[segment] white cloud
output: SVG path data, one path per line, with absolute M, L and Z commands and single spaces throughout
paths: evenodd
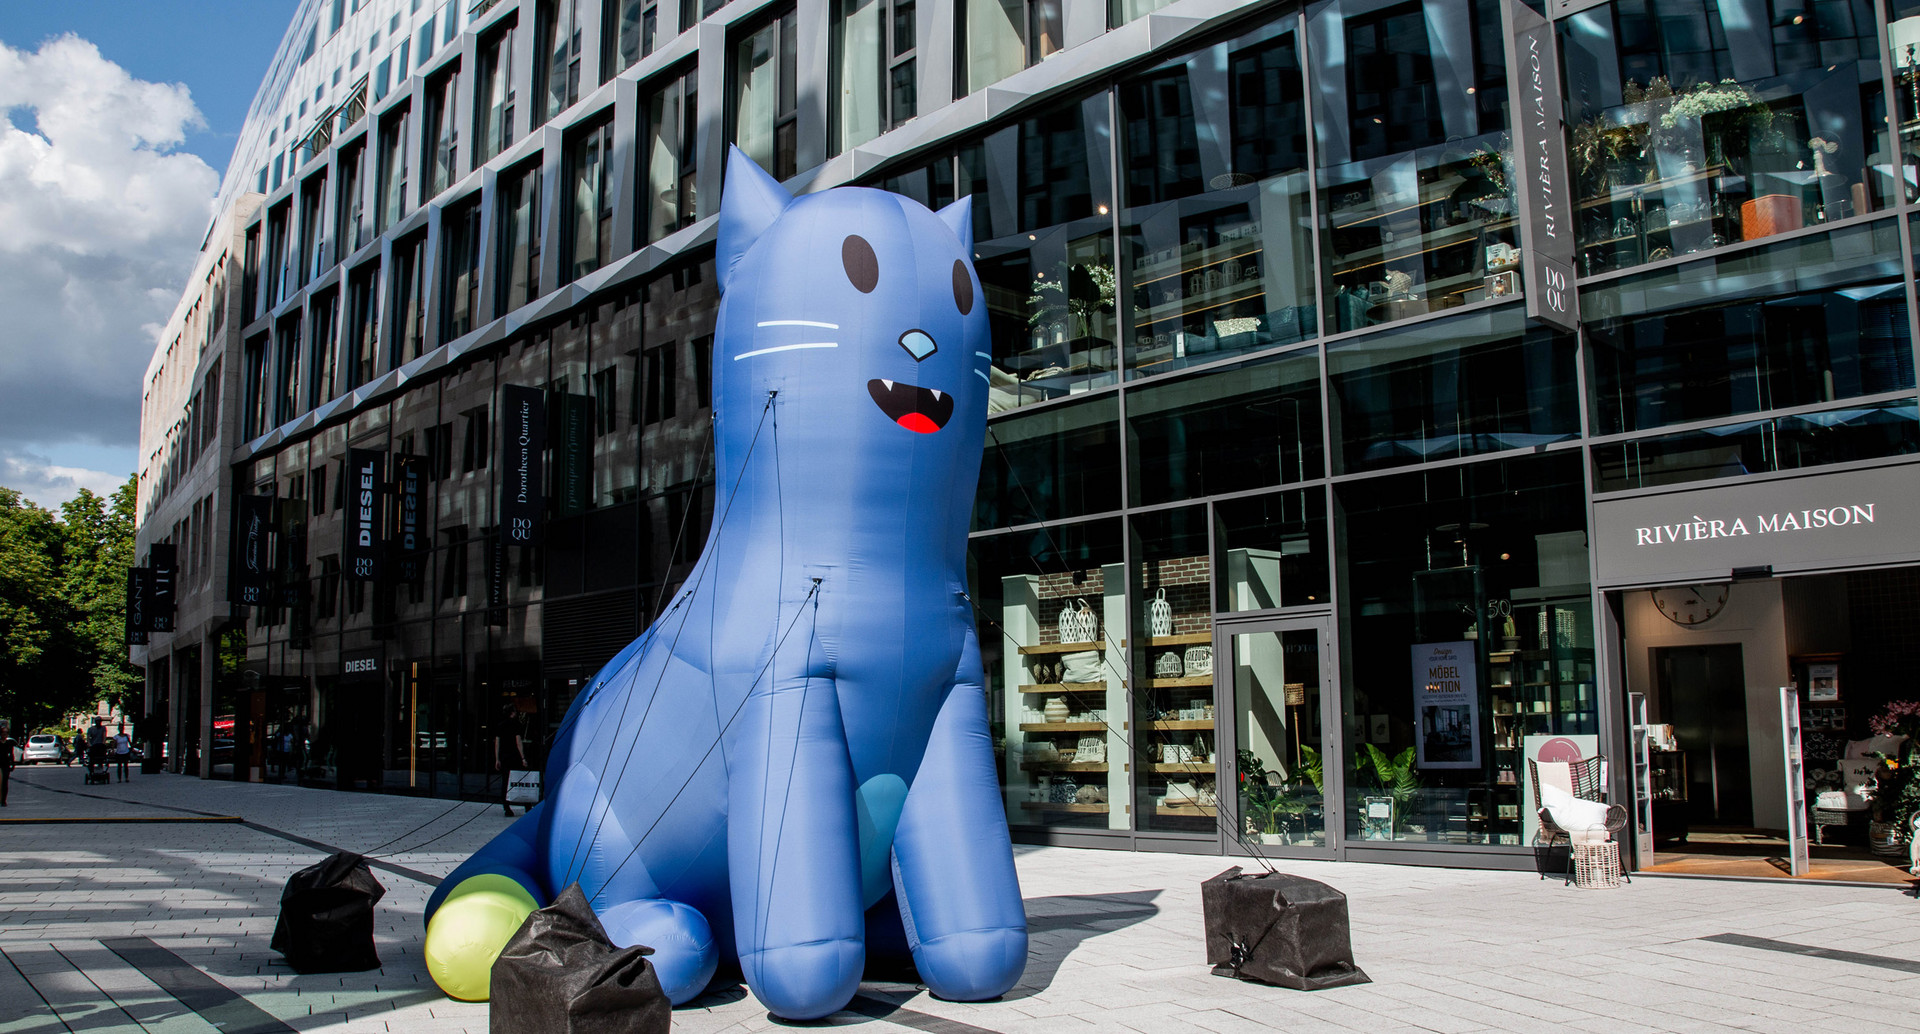
M 34 53 L 0 44 L 0 228 L 0 482 L 34 495 L 24 477 L 52 491 L 61 483 L 100 489 L 96 479 L 125 477 L 51 464 L 44 459 L 51 446 L 72 442 L 132 447 L 137 439 L 141 381 L 160 329 L 170 317 L 210 219 L 219 176 L 197 156 L 175 152 L 189 128 L 204 124 L 185 86 L 138 81 L 84 40 L 70 35 L 48 40 Z
M 112 494 L 126 479 L 126 474 L 117 474 L 54 464 L 46 456 L 0 448 L 0 485 L 14 489 L 33 502 L 45 508 L 56 509 L 84 488 L 104 497 Z

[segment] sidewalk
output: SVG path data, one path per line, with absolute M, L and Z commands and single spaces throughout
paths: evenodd
M 1355 955 L 1373 984 L 1308 994 L 1211 977 L 1202 961 L 1198 883 L 1230 864 L 1219 858 L 1020 847 L 1033 950 L 1024 983 L 999 1003 L 940 1002 L 913 985 L 872 983 L 828 1025 L 952 1034 L 1135 1031 L 1151 1034 L 1253 1032 L 1682 1032 L 1737 1030 L 1799 1034 L 1920 1029 L 1920 903 L 1895 889 L 1643 877 L 1622 890 L 1582 892 L 1526 875 L 1348 863 L 1285 863 L 1286 870 L 1329 882 L 1350 895 Z M 487 1007 L 448 1001 L 423 972 L 421 911 L 432 884 L 507 823 L 498 806 L 137 774 L 131 783 L 84 787 L 80 768 L 20 768 L 0 824 L 0 1034 L 229 1034 L 487 1031 Z M 284 879 L 335 847 L 379 854 L 381 970 L 360 974 L 296 976 L 267 948 Z M 753 998 L 736 985 L 674 1012 L 675 1030 L 699 1032 L 779 1030 Z

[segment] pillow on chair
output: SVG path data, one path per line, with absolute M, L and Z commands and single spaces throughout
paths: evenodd
M 1574 843 L 1603 842 L 1611 836 L 1606 829 L 1609 807 L 1603 803 L 1577 799 L 1565 790 L 1542 780 L 1540 806 L 1547 811 L 1553 822 L 1567 832 Z
M 1899 736 L 1876 736 L 1848 742 L 1845 757 L 1850 759 L 1857 758 L 1870 758 L 1877 753 L 1897 758 L 1906 738 Z

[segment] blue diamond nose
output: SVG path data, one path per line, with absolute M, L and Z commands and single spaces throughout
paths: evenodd
M 915 329 L 907 332 L 900 337 L 899 343 L 917 362 L 923 361 L 937 351 L 937 347 L 933 339 L 923 331 Z

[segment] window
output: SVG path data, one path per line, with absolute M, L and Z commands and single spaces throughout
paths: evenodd
M 592 392 L 594 400 L 595 435 L 607 435 L 617 428 L 618 366 L 610 366 L 592 375 Z
M 738 41 L 735 57 L 735 143 L 753 160 L 777 179 L 786 180 L 797 172 L 796 133 L 796 33 L 794 12 L 789 11 Z
M 483 405 L 461 413 L 464 423 L 464 436 L 462 460 L 462 473 L 472 473 L 483 470 L 488 466 L 490 444 L 488 407 Z
M 680 30 L 686 31 L 702 20 L 720 10 L 727 0 L 681 0 L 680 13 Z
M 406 183 L 408 174 L 406 142 L 407 132 L 407 112 L 403 109 L 385 119 L 379 127 L 376 178 L 376 235 L 385 231 L 400 221 L 407 211 Z
M 309 178 L 302 186 L 298 224 L 298 256 L 296 260 L 294 287 L 302 287 L 325 266 L 325 253 L 321 239 L 321 215 L 325 189 L 325 178 L 323 174 Z
M 644 370 L 643 423 L 650 425 L 675 416 L 677 343 L 668 343 L 647 350 L 643 356 Z
M 538 97 L 537 122 L 544 123 L 577 101 L 579 93 L 581 46 L 581 28 L 578 22 L 578 0 L 542 0 L 538 12 L 534 80 Z
M 336 201 L 336 224 L 334 237 L 343 259 L 365 244 L 362 216 L 363 171 L 366 151 L 365 143 L 357 143 L 342 149 L 339 160 L 340 179 Z
M 244 410 L 243 437 L 249 441 L 264 433 L 268 426 L 269 338 L 263 334 L 247 342 L 245 348 Z
M 445 555 L 442 571 L 440 598 L 444 600 L 454 600 L 467 595 L 467 566 L 468 538 L 466 525 L 443 529 Z
M 916 39 L 915 0 L 834 0 L 835 15 L 832 33 L 834 92 L 838 99 L 838 118 L 833 124 L 835 154 L 857 146 L 907 121 L 915 115 L 916 92 L 914 51 Z
M 341 28 L 345 14 L 345 0 L 332 0 L 328 32 L 330 36 Z
M 378 263 L 369 263 L 350 274 L 348 282 L 348 301 L 346 355 L 349 362 L 347 390 L 371 382 L 378 372 L 378 365 L 375 292 L 378 275 Z
M 503 315 L 539 296 L 540 290 L 539 276 L 541 233 L 541 168 L 536 160 L 521 168 L 518 172 L 501 176 L 500 197 L 498 275 L 496 316 Z
M 442 423 L 426 429 L 424 434 L 429 476 L 434 480 L 445 480 L 451 476 L 453 468 L 452 427 L 451 423 Z
M 603 81 L 632 66 L 655 49 L 657 41 L 660 0 L 606 0 L 602 24 L 603 51 L 602 66 Z
M 309 468 L 308 480 L 312 490 L 310 512 L 312 516 L 323 516 L 327 511 L 327 466 L 323 464 Z
M 424 303 L 426 235 L 422 233 L 395 243 L 393 251 L 391 354 L 389 358 L 389 368 L 396 368 L 419 357 L 424 351 Z
M 443 221 L 443 234 L 445 241 L 441 339 L 449 342 L 473 330 L 478 299 L 480 220 L 480 204 L 477 200 L 447 211 Z
M 612 123 L 605 121 L 572 137 L 567 148 L 565 177 L 571 188 L 566 197 L 568 212 L 565 244 L 567 259 L 563 266 L 566 279 L 570 281 L 600 268 L 611 259 L 612 196 L 607 184 L 612 145 Z
M 288 282 L 288 273 L 291 249 L 288 234 L 291 203 L 281 203 L 270 212 L 267 220 L 266 307 L 270 309 L 281 301 Z
M 320 557 L 320 573 L 318 590 L 316 596 L 316 617 L 320 620 L 329 620 L 337 617 L 340 577 L 340 566 L 337 553 Z
M 514 80 L 512 72 L 512 25 L 510 21 L 480 43 L 476 80 L 478 92 L 474 104 L 475 132 L 475 165 L 481 165 L 504 150 L 513 140 Z
M 693 69 L 671 78 L 647 99 L 644 108 L 646 122 L 642 134 L 644 180 L 640 210 L 644 225 L 639 237 L 648 244 L 695 222 L 697 71 Z
M 335 311 L 339 296 L 337 291 L 330 291 L 311 300 L 308 307 L 311 323 L 306 408 L 311 409 L 333 398 L 336 372 Z
M 245 235 L 241 294 L 242 298 L 242 325 L 251 322 L 258 314 L 259 286 L 260 239 L 262 228 L 257 224 L 247 230 Z
M 276 329 L 272 423 L 276 426 L 290 421 L 297 412 L 298 402 L 300 327 L 299 321 L 296 317 L 281 322 Z
M 964 0 L 960 6 L 962 55 L 959 67 L 965 93 L 973 93 L 1055 53 L 1061 48 L 1064 28 L 1063 0 Z
M 696 405 L 703 409 L 712 407 L 712 335 L 704 335 L 694 339 L 691 343 L 692 358 L 696 392 Z
M 422 203 L 436 196 L 451 186 L 457 176 L 457 154 L 458 138 L 456 121 L 454 117 L 459 74 L 456 70 L 447 72 L 428 85 L 426 93 L 423 142 L 427 175 L 422 194 Z

